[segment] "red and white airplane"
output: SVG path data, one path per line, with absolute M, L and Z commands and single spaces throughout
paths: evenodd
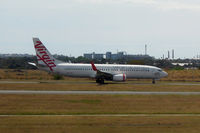
M 152 83 L 155 83 L 155 80 L 165 77 L 168 75 L 166 72 L 161 69 L 157 67 L 144 65 L 127 65 L 107 64 L 93 64 L 95 63 L 87 64 L 86 64 L 65 63 L 54 58 L 43 44 L 38 38 L 33 38 L 34 47 L 35 49 L 38 62 L 37 65 L 34 63 L 28 63 L 35 66 L 42 70 L 49 72 L 66 76 L 75 77 L 82 77 L 95 78 L 97 83 L 99 83 L 103 84 L 104 80 L 115 81 L 124 81 L 128 78 L 145 79 L 152 79 Z

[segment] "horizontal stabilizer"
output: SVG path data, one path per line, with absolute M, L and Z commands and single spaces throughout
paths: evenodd
M 33 66 L 37 67 L 38 66 L 34 63 L 30 62 L 27 63 Z

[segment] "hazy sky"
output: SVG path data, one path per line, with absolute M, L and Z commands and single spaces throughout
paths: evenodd
M 140 54 L 144 53 L 144 45 L 148 44 L 148 54 L 160 58 L 163 54 L 167 55 L 167 50 L 175 49 L 175 53 L 176 57 L 192 57 L 198 54 L 200 55 L 200 0 L 0 0 L 0 53 L 26 53 L 35 54 L 32 41 L 32 37 L 39 37 L 52 54 L 60 54 L 76 56 L 89 52 L 105 53 L 106 51 L 110 51 L 116 53 L 117 50 L 122 51 L 127 51 L 128 54 Z

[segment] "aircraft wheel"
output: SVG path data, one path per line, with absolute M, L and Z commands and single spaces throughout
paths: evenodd
M 101 79 L 100 82 L 102 84 L 104 84 L 104 79 Z
M 154 84 L 156 83 L 154 78 L 152 81 L 153 85 Z
M 96 79 L 96 83 L 103 84 L 104 84 L 104 79 Z
M 96 83 L 100 83 L 100 80 L 98 79 L 96 79 Z

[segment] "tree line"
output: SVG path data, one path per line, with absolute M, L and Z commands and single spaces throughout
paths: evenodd
M 76 57 L 78 58 L 65 56 L 63 55 L 54 55 L 55 58 L 64 62 L 73 63 L 90 63 L 92 60 L 94 63 L 101 64 L 107 64 L 105 63 L 112 64 L 123 64 L 148 65 L 156 66 L 162 68 L 167 68 L 171 69 L 176 68 L 180 69 L 184 68 L 180 66 L 175 66 L 171 64 L 174 62 L 191 62 L 190 66 L 193 67 L 199 67 L 200 61 L 192 60 L 173 60 L 169 60 L 153 59 L 155 58 L 149 59 L 150 58 L 146 59 L 145 58 L 140 60 L 126 59 L 110 60 L 112 59 L 99 59 L 101 60 L 93 59 L 93 60 L 85 58 L 82 56 Z M 12 57 L 0 58 L 0 68 L 3 69 L 36 69 L 35 67 L 28 64 L 28 62 L 32 62 L 37 63 L 37 60 L 35 56 L 31 57 Z

